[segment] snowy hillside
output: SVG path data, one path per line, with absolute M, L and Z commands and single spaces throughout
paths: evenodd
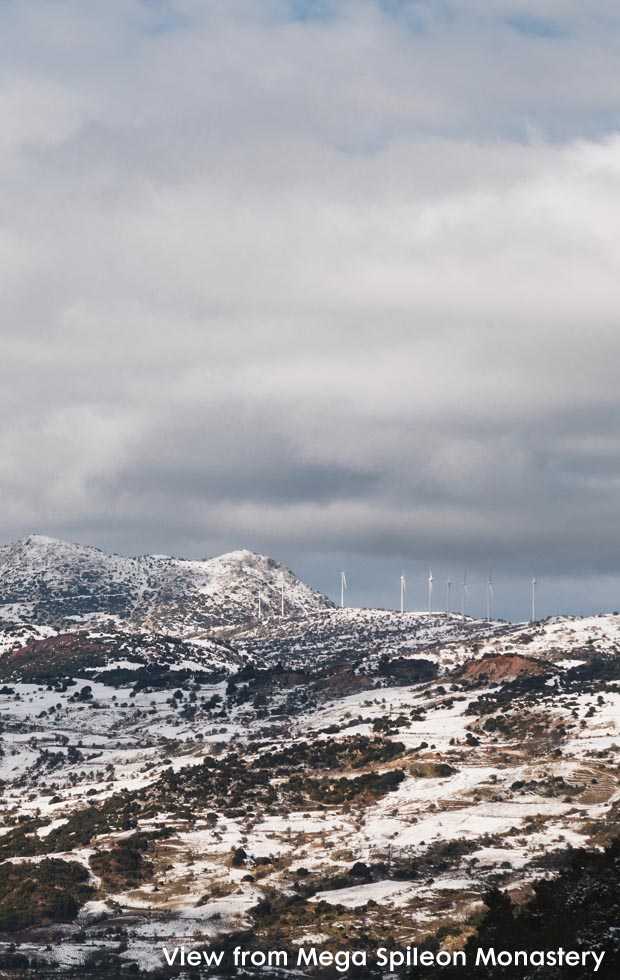
M 283 594 L 285 615 L 312 612 L 332 605 L 327 598 L 297 579 L 291 571 L 270 558 L 247 551 L 238 551 L 202 561 L 178 559 L 164 556 L 125 557 L 39 535 L 31 536 L 0 548 L 0 614 L 4 620 L 55 624 L 77 622 L 112 616 L 138 627 L 188 637 L 213 627 L 250 622 L 258 618 L 259 595 L 263 615 L 280 614 Z
M 384 945 L 448 942 L 456 949 L 474 934 L 488 889 L 499 885 L 516 904 L 527 900 L 533 884 L 567 866 L 576 846 L 595 852 L 620 835 L 620 616 L 559 617 L 532 624 L 476 621 L 454 615 L 336 608 L 272 560 L 243 551 L 200 562 L 161 557 L 125 558 L 36 536 L 1 549 L 4 620 L 0 634 L 0 973 L 14 965 L 15 949 L 36 965 L 36 979 L 114 976 L 136 968 L 169 978 L 160 947 L 239 944 L 244 948 L 295 950 L 309 942 L 331 952 Z M 262 594 L 263 618 L 257 618 L 257 594 Z
M 226 633 L 238 648 L 274 662 L 281 660 L 288 666 L 300 667 L 352 659 L 372 662 L 385 655 L 405 657 L 425 651 L 425 656 L 430 654 L 439 656 L 446 645 L 461 642 L 470 650 L 473 642 L 484 642 L 491 637 L 509 635 L 520 628 L 503 622 L 476 621 L 453 614 L 408 612 L 403 613 L 382 609 L 331 608 L 315 611 L 302 618 L 281 621 L 267 619 L 248 628 L 242 627 Z

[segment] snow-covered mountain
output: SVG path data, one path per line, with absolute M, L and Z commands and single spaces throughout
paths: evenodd
M 252 622 L 258 615 L 259 595 L 264 616 L 281 612 L 283 594 L 285 616 L 313 612 L 333 606 L 329 599 L 299 580 L 289 569 L 268 557 L 242 550 L 205 560 L 188 560 L 159 555 L 130 557 L 108 554 L 98 549 L 39 535 L 32 535 L 0 548 L 0 615 L 4 620 L 60 624 L 112 617 L 141 628 L 187 637 L 208 629 Z

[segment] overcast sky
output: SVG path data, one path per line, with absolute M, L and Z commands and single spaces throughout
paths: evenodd
M 395 603 L 402 569 L 410 576 L 413 605 L 422 605 L 429 564 L 443 602 L 443 579 L 470 571 L 472 612 L 481 609 L 486 571 L 494 568 L 498 615 L 527 616 L 530 576 L 538 574 L 541 613 L 619 608 L 620 604 L 620 12 L 613 0 L 352 0 L 4 0 L 0 5 L 0 539 L 6 542 L 35 530 L 125 553 L 165 552 L 197 558 L 241 547 L 271 554 L 335 597 L 342 568 L 347 568 L 351 603 Z

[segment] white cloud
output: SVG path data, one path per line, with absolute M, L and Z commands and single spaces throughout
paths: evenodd
M 214 550 L 240 544 L 310 556 L 345 550 L 399 556 L 422 547 L 447 561 L 456 552 L 520 569 L 534 550 L 549 571 L 613 570 L 618 546 L 617 465 L 612 451 L 619 418 L 616 375 L 620 197 L 620 145 L 612 113 L 618 34 L 579 24 L 579 11 L 548 4 L 535 15 L 571 17 L 571 30 L 560 38 L 529 37 L 506 22 L 512 13 L 536 13 L 525 5 L 467 6 L 416 5 L 405 15 L 427 18 L 414 29 L 372 3 L 336 4 L 326 20 L 290 20 L 285 3 L 80 3 L 24 0 L 0 7 L 0 32 L 4 46 L 0 178 L 3 188 L 0 230 L 2 345 L 0 368 L 2 537 L 46 529 L 130 550 Z M 613 9 L 601 3 L 595 13 L 609 22 Z

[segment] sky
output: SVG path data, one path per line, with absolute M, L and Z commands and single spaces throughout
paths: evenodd
M 440 605 L 448 576 L 458 583 L 467 569 L 471 612 L 483 612 L 485 579 L 493 569 L 497 616 L 520 619 L 529 616 L 530 578 L 538 576 L 540 615 L 614 610 L 620 606 L 620 84 L 620 9 L 607 0 L 269 0 L 2 0 L 0 10 L 0 541 L 40 532 L 126 554 L 161 553 L 200 558 L 243 547 L 269 554 L 336 599 L 341 568 L 347 570 L 351 604 L 396 605 L 401 571 L 407 572 L 412 607 L 425 605 L 427 568 L 432 568 Z

